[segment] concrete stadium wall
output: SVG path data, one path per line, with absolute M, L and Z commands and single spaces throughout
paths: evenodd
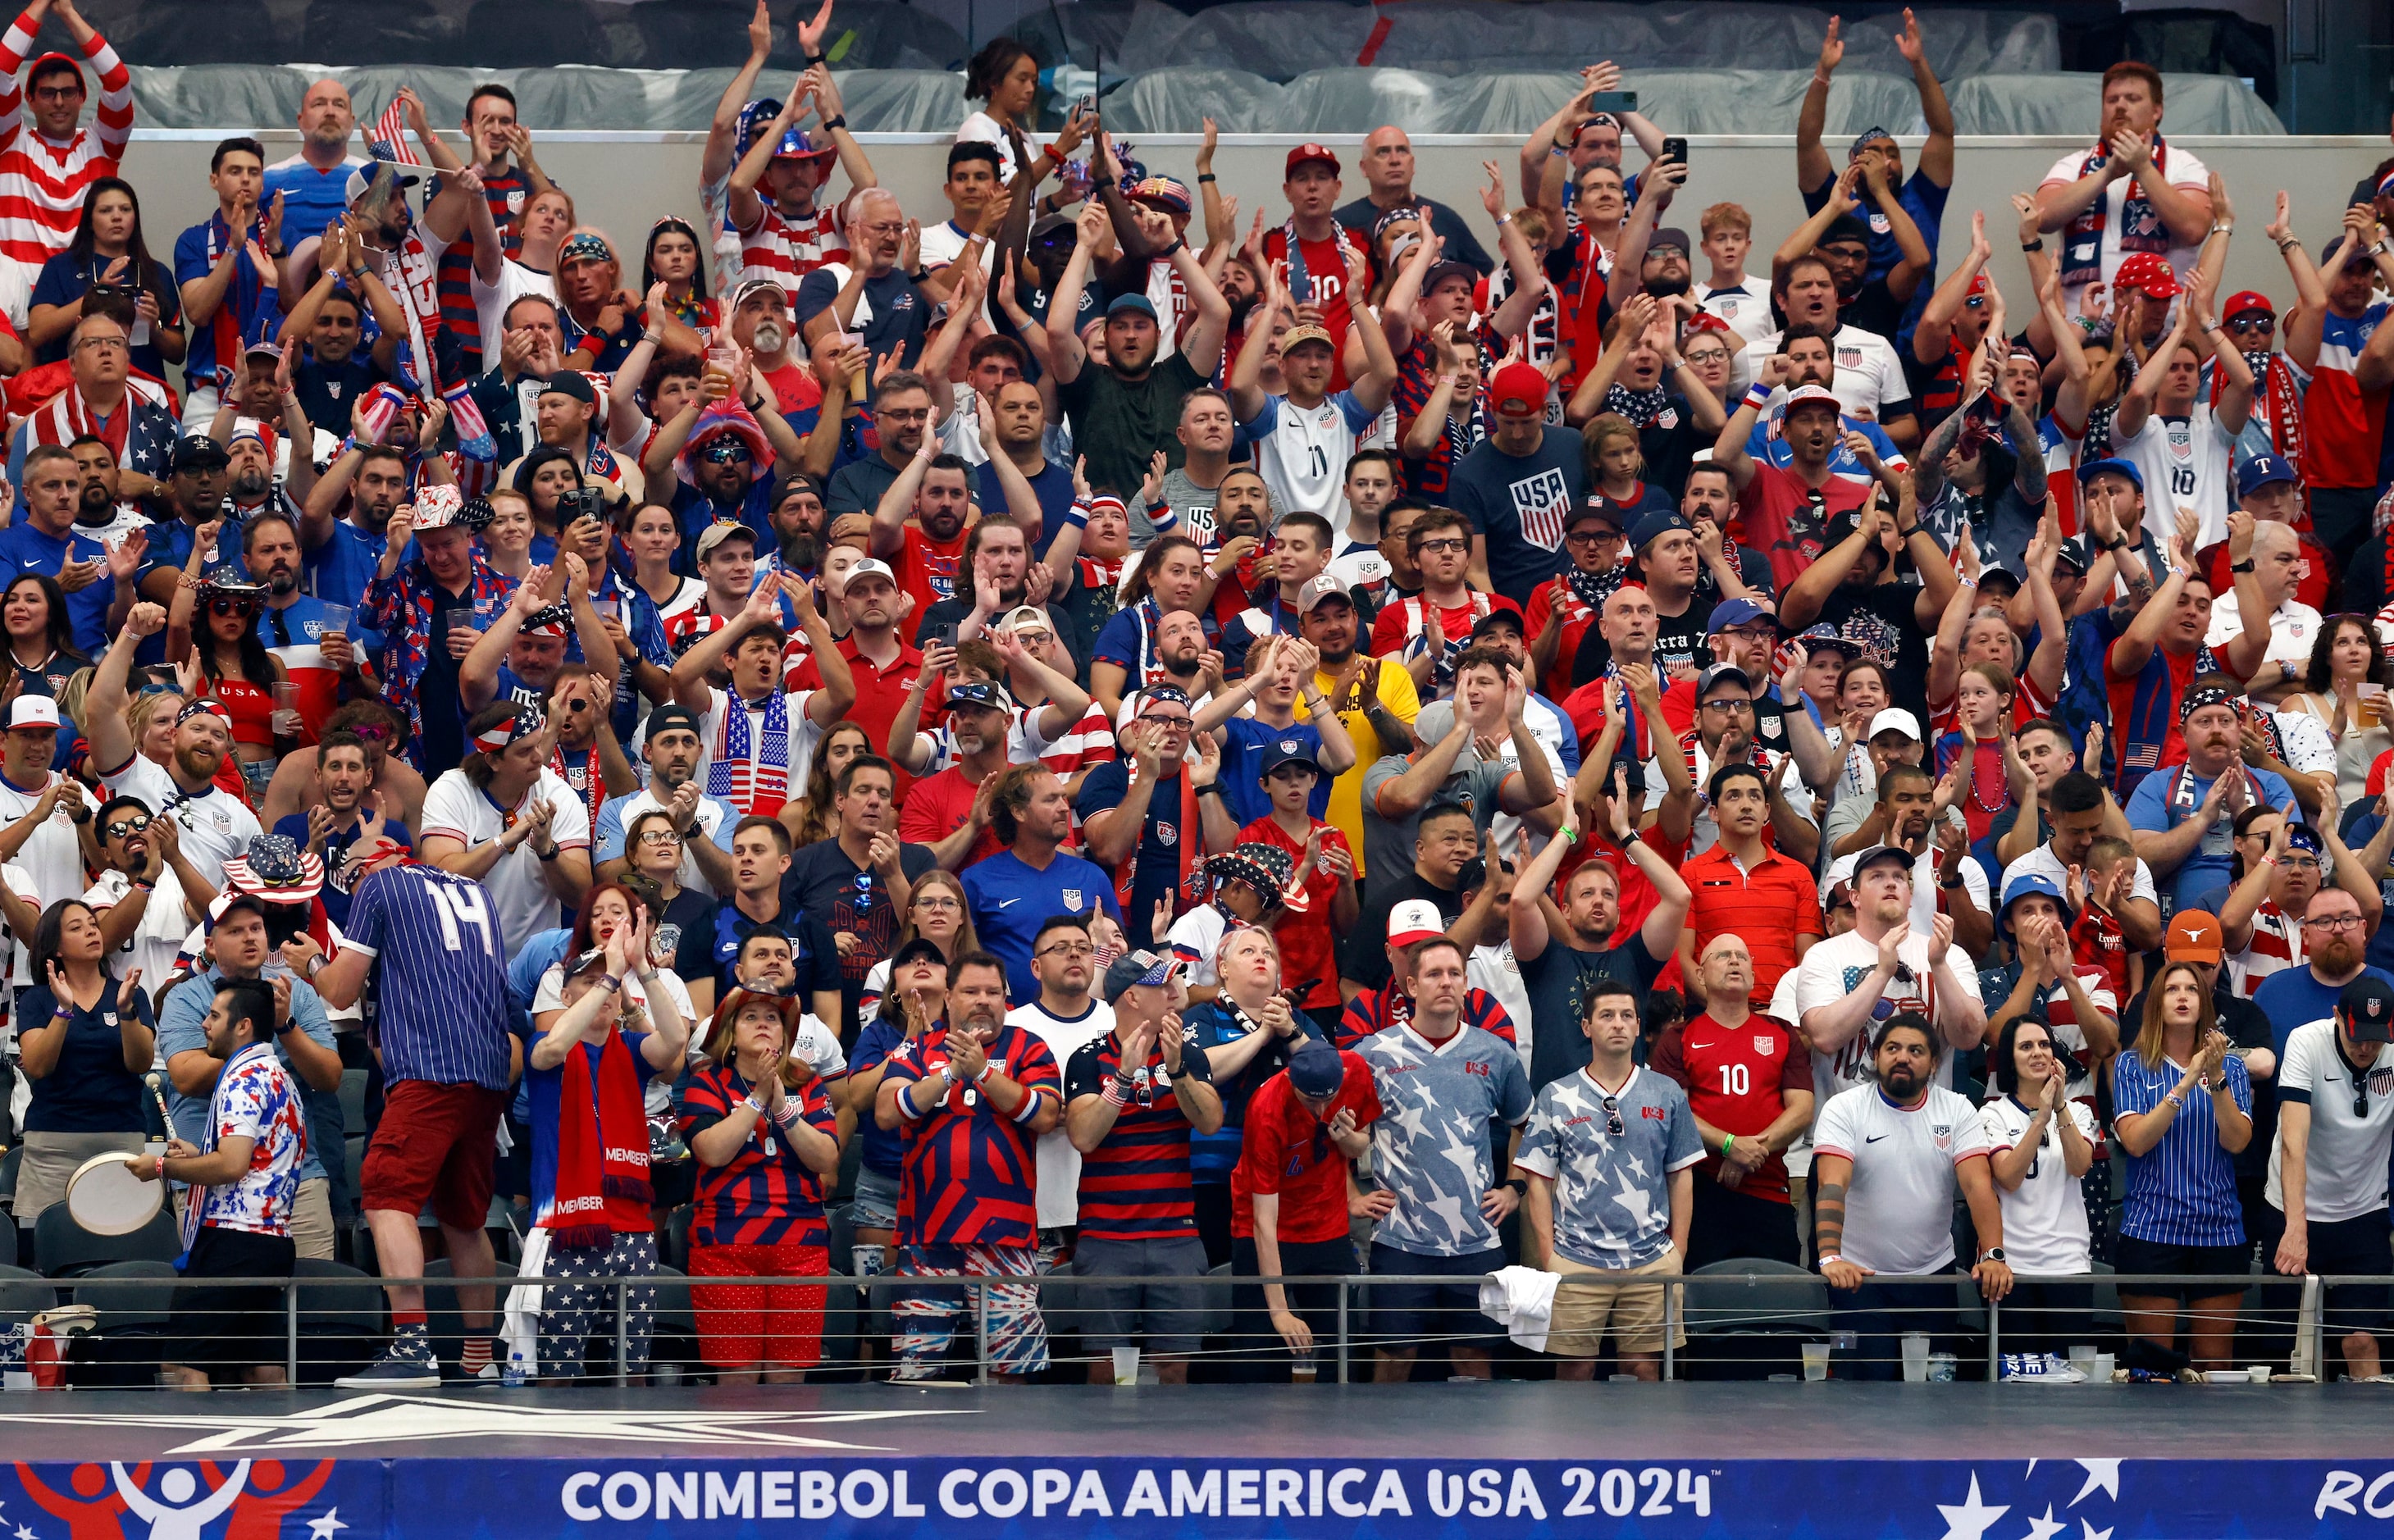
M 2261 233 L 2282 188 L 2293 197 L 2296 229 L 2315 255 L 2334 233 L 2353 185 L 2388 154 L 2383 138 L 2189 138 L 2170 141 L 2223 174 L 2241 224 L 2227 272 L 2228 292 L 2250 286 L 2286 300 L 2292 294 L 2282 265 Z M 698 220 L 696 177 L 703 135 L 553 130 L 536 138 L 540 164 L 574 194 L 581 218 L 612 234 L 632 263 L 652 220 L 669 211 Z M 2030 301 L 2007 195 L 2034 188 L 2058 158 L 2085 143 L 2058 138 L 1965 138 L 1958 144 L 1955 182 L 1943 228 L 1944 254 L 1966 250 L 1969 210 L 1987 210 L 1995 275 L 2017 316 Z M 1693 234 L 1702 208 L 1723 199 L 1743 204 L 1756 218 L 1760 269 L 1773 242 L 1805 217 L 1793 178 L 1793 138 L 1788 136 L 1690 138 L 1691 181 L 1670 217 Z M 185 130 L 138 131 L 126 157 L 126 172 L 143 193 L 149 244 L 157 256 L 170 253 L 176 233 L 214 210 L 204 174 L 217 133 Z M 1512 190 L 1518 178 L 1518 140 L 1490 137 L 1416 137 L 1417 189 L 1464 212 L 1492 253 L 1496 242 L 1479 198 L 1482 161 L 1495 161 Z M 943 216 L 944 137 L 864 135 L 877 175 L 926 222 Z M 1287 140 L 1231 135 L 1217 150 L 1217 170 L 1227 191 L 1268 194 L 1267 219 L 1286 217 L 1277 195 Z M 1138 138 L 1133 151 L 1151 168 L 1191 180 L 1196 136 L 1151 135 Z M 258 135 L 273 160 L 296 151 L 296 135 L 286 129 Z M 1325 137 L 1352 164 L 1361 148 L 1359 136 Z M 1347 191 L 1354 197 L 1364 188 L 1360 173 L 1349 172 Z M 1906 138 L 1907 160 L 1916 156 L 1917 140 Z

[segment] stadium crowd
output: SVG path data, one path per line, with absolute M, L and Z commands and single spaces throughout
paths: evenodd
M 1289 148 L 1281 188 L 1221 186 L 1209 129 L 1193 186 L 1142 170 L 1085 109 L 1038 128 L 1039 62 L 1006 37 L 978 53 L 939 206 L 901 205 L 847 127 L 821 7 L 796 80 L 761 80 L 773 33 L 762 3 L 696 167 L 706 219 L 611 233 L 582 225 L 502 86 L 473 93 L 459 152 L 406 90 L 371 125 L 333 80 L 307 91 L 291 159 L 231 137 L 211 157 L 217 212 L 155 256 L 118 164 L 135 115 L 126 69 L 68 0 L 34 0 L 0 43 L 0 332 L 12 516 L 0 536 L 0 902 L 13 996 L 14 1219 L 28 1236 L 95 1154 L 175 1183 L 191 1278 L 273 1278 L 369 1236 L 386 1278 L 447 1258 L 467 1311 L 462 1360 L 436 1362 L 421 1289 L 392 1286 L 388 1351 L 347 1383 L 395 1389 L 501 1373 L 575 1375 L 623 1279 L 686 1255 L 706 1365 L 721 1377 L 798 1378 L 821 1353 L 822 1287 L 742 1282 L 823 1274 L 837 1204 L 856 1272 L 892 1283 L 887 1370 L 928 1379 L 973 1336 L 962 1278 L 988 1280 L 991 1361 L 1011 1376 L 1049 1367 L 1037 1273 L 1134 1280 L 1083 1289 L 1085 1350 L 1135 1343 L 1185 1379 L 1203 1276 L 1383 1274 L 1365 1328 L 1388 1379 L 1431 1337 L 1463 1375 L 1491 1370 L 1480 1281 L 1510 1260 L 1561 1277 L 1547 1349 L 1560 1375 L 1658 1370 L 1667 1277 L 1736 1257 L 1812 1266 L 1858 1332 L 1882 1339 L 1954 1296 L 1949 1270 L 2045 1310 L 2032 1348 L 2085 1339 L 2094 1264 L 2186 1282 L 2122 1297 L 2134 1336 L 2221 1364 L 2248 1273 L 2389 1274 L 2394 721 L 2391 162 L 2343 200 L 2237 189 L 2164 138 L 2162 77 L 2136 62 L 2108 71 L 2091 138 L 2000 208 L 1950 211 L 1952 112 L 1906 20 L 1926 144 L 1820 133 L 1841 47 L 1832 25 L 1797 126 L 1801 228 L 1757 231 L 1643 115 L 1602 110 L 1609 63 L 1480 189 L 1496 244 L 1415 191 L 1407 135 Z M 280 1294 L 229 1286 L 191 1300 L 190 1381 L 280 1375 Z M 1260 1374 L 1299 1373 L 1329 1324 L 1321 1290 L 1240 1284 L 1238 1331 Z M 2355 1286 L 2328 1307 L 2347 1373 L 2375 1377 L 2387 1296 Z M 2218 293 L 2239 224 L 2284 258 L 2278 292 Z M 503 1323 L 489 1226 L 493 1197 L 523 1204 L 529 1234 Z M 174 1143 L 143 1155 L 153 1065 L 171 1100 Z M 2006 296 L 1987 261 L 2017 238 L 2032 286 Z M 638 1370 L 656 1301 L 625 1290 Z

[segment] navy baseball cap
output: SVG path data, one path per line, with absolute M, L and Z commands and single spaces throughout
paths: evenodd
M 2277 454 L 2264 454 L 2252 457 L 2238 471 L 2237 488 L 2239 499 L 2247 498 L 2263 487 L 2273 484 L 2296 482 L 2298 479 L 2293 467 Z
M 2078 480 L 2083 486 L 2097 475 L 2107 472 L 2118 475 L 2128 481 L 2140 493 L 2145 490 L 2141 473 L 2132 461 L 2115 456 L 2085 463 L 2079 467 Z
M 1158 320 L 1152 304 L 1143 293 L 1127 293 L 1113 297 L 1107 305 L 1105 314 L 1109 319 L 1121 313 L 1136 313 L 1143 315 L 1151 321 Z
M 1692 531 L 1691 523 L 1677 511 L 1665 509 L 1648 513 L 1639 518 L 1628 533 L 1629 546 L 1634 550 L 1641 550 L 1653 540 L 1675 531 Z
M 1291 1056 L 1286 1073 L 1294 1088 L 1303 1095 L 1317 1099 L 1326 1098 L 1335 1094 L 1342 1086 L 1345 1075 L 1345 1065 L 1340 1052 L 1317 1038 L 1306 1037 L 1301 1039 L 1302 1046 Z
M 1777 619 L 1773 611 L 1769 606 L 1749 598 L 1737 597 L 1721 599 L 1714 608 L 1707 624 L 1707 635 L 1712 635 L 1763 618 Z
M 2067 565 L 2083 575 L 2091 571 L 2092 561 L 2086 543 L 2083 537 L 2074 536 L 2064 539 L 2059 543 L 2056 558 L 2057 566 Z

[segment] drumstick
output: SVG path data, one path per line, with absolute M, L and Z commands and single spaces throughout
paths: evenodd
M 157 1071 L 153 1070 L 144 1073 L 143 1081 L 154 1099 L 161 1115 L 165 1139 L 173 1139 L 173 1125 L 162 1087 L 162 1079 Z

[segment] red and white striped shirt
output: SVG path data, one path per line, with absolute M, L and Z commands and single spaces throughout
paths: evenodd
M 760 199 L 761 213 L 756 228 L 740 231 L 744 277 L 772 276 L 781 282 L 795 308 L 799 283 L 808 273 L 830 264 L 846 262 L 848 253 L 841 205 L 820 205 L 812 215 L 795 220 L 785 219 L 770 201 Z
M 2251 936 L 2244 950 L 2226 959 L 2232 991 L 2238 998 L 2251 999 L 2270 975 L 2308 960 L 2298 919 L 2285 914 L 2273 900 L 2265 900 L 2254 914 Z
M 99 178 L 117 175 L 134 117 L 130 72 L 105 39 L 95 34 L 83 52 L 100 79 L 101 92 L 95 120 L 62 144 L 50 140 L 25 121 L 22 69 L 39 27 L 21 14 L 0 40 L 0 257 L 32 270 L 70 246 L 90 184 Z
M 1044 767 L 1066 783 L 1089 769 L 1113 761 L 1118 757 L 1112 724 L 1103 705 L 1093 701 L 1081 718 L 1053 742 L 1042 742 L 1035 724 L 1046 706 L 1026 707 L 1017 716 L 1016 735 L 1020 748 L 1030 749 Z M 1071 815 L 1071 833 L 1065 848 L 1078 850 L 1082 842 L 1080 819 L 1076 809 Z

